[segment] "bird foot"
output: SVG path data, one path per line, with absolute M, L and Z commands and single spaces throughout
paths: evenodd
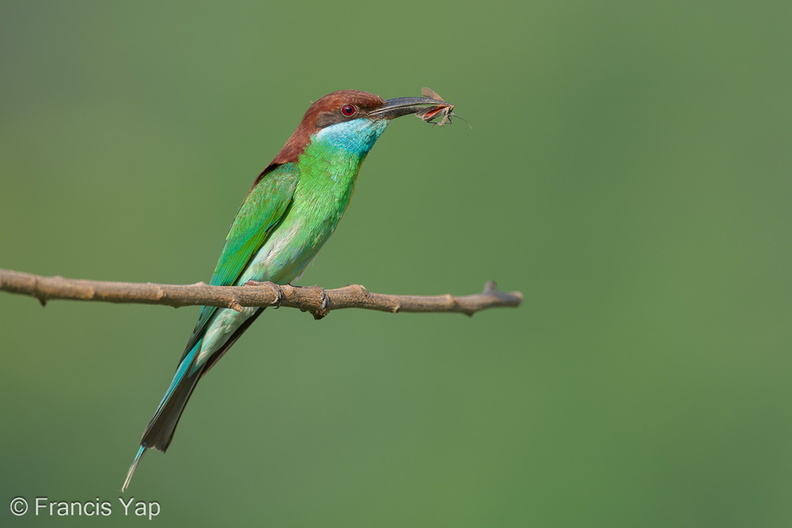
M 323 318 L 327 315 L 329 311 L 328 309 L 330 301 L 329 296 L 326 294 L 325 289 L 317 285 L 306 287 L 319 295 L 321 300 L 319 305 L 316 309 L 311 311 L 312 314 L 315 320 L 319 320 Z
M 252 280 L 250 280 L 245 283 L 246 286 L 259 286 L 266 285 L 273 292 L 275 299 L 269 304 L 276 309 L 281 306 L 284 298 L 284 294 L 282 288 L 278 285 L 272 282 L 268 281 L 261 282 Z

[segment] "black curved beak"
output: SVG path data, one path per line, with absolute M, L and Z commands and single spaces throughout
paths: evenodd
M 386 100 L 384 105 L 370 112 L 369 116 L 376 119 L 392 119 L 411 114 L 415 114 L 435 110 L 441 110 L 446 108 L 453 109 L 454 105 L 442 100 L 425 97 L 403 97 Z

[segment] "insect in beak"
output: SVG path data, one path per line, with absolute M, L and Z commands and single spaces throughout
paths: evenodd
M 425 87 L 420 91 L 424 97 L 434 99 L 443 103 L 436 106 L 430 107 L 415 114 L 423 120 L 434 125 L 442 126 L 452 123 L 451 116 L 459 117 L 453 113 L 454 105 L 445 103 L 442 97 L 436 92 L 429 88 Z

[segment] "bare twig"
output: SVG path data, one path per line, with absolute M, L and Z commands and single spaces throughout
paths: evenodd
M 317 286 L 301 287 L 264 282 L 258 283 L 251 282 L 243 286 L 213 286 L 202 283 L 187 285 L 173 285 L 100 281 L 69 279 L 58 276 L 50 277 L 0 269 L 0 290 L 32 296 L 44 304 L 51 299 L 62 299 L 124 303 L 158 304 L 176 307 L 194 305 L 206 305 L 230 308 L 238 311 L 248 306 L 280 306 L 297 308 L 309 312 L 318 320 L 331 311 L 344 308 L 360 308 L 390 312 L 423 312 L 472 314 L 483 309 L 495 307 L 517 307 L 522 301 L 522 294 L 518 292 L 500 292 L 493 281 L 487 282 L 482 293 L 465 296 L 453 296 L 449 294 L 433 296 L 391 295 L 368 292 L 363 286 L 353 285 L 327 290 Z

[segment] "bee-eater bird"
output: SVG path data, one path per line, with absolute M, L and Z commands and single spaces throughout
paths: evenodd
M 297 278 L 333 232 L 348 205 L 361 164 L 389 123 L 395 118 L 410 114 L 427 115 L 426 120 L 437 114 L 436 110 L 454 108 L 449 103 L 427 97 L 410 97 L 385 100 L 374 94 L 352 89 L 329 93 L 311 105 L 297 128 L 274 159 L 257 178 L 234 219 L 210 282 L 214 285 L 243 285 L 250 281 L 270 281 L 281 284 L 289 283 Z M 140 445 L 122 487 L 125 491 L 146 449 L 167 450 L 184 409 L 199 380 L 228 350 L 261 313 L 264 308 L 246 307 L 241 310 L 203 306 L 172 381 L 143 434 Z

